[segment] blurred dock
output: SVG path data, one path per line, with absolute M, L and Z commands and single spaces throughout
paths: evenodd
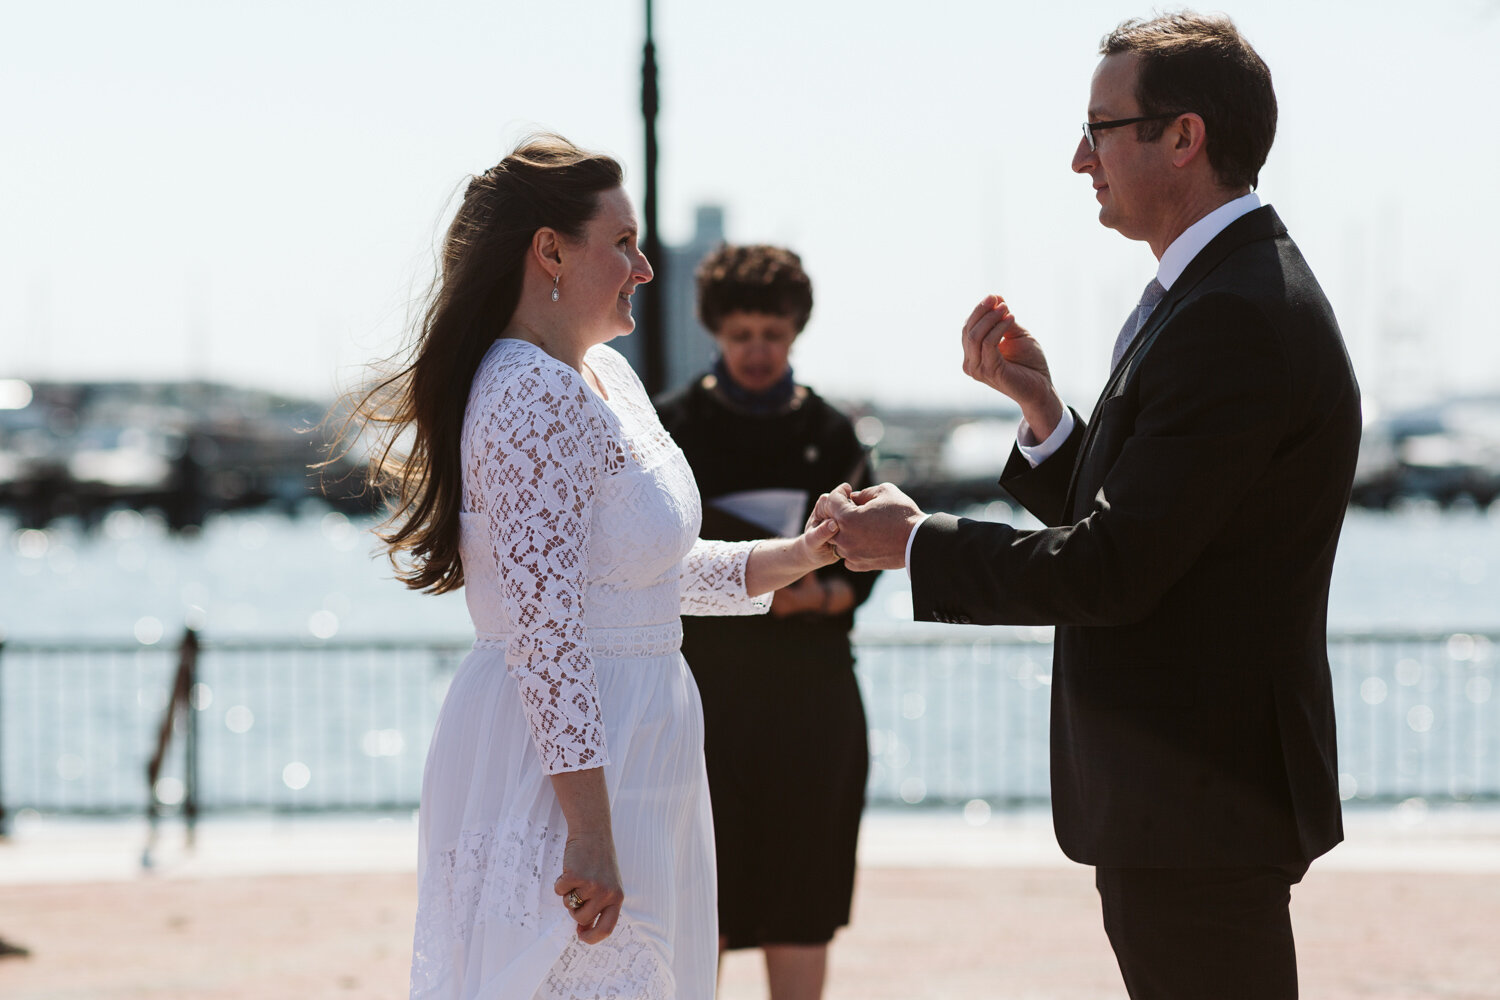
M 326 403 L 208 382 L 31 382 L 0 378 L 0 508 L 14 511 L 23 528 L 41 528 L 57 518 L 76 517 L 91 525 L 113 509 L 159 510 L 174 529 L 193 527 L 214 512 L 266 506 L 288 508 L 317 496 L 344 512 L 372 510 L 375 499 L 366 494 L 361 452 L 320 471 L 310 467 L 324 458 L 338 420 L 325 423 Z M 1384 509 L 1407 499 L 1487 507 L 1500 497 L 1500 396 L 1475 396 L 1430 403 L 1373 419 L 1367 424 L 1352 500 L 1359 505 Z M 898 483 L 924 507 L 956 510 L 1007 499 L 996 484 L 1019 420 L 1019 412 L 897 408 L 859 401 L 842 401 L 871 457 L 873 479 Z
M 42 528 L 58 517 L 77 517 L 93 524 L 115 507 L 160 511 L 175 530 L 197 525 L 212 512 L 270 505 L 288 508 L 314 495 L 347 512 L 372 510 L 359 455 L 321 470 L 310 467 L 324 458 L 338 426 L 326 424 L 325 403 L 209 382 L 31 382 L 0 378 L 0 506 L 16 512 L 23 528 Z M 1365 428 L 1353 503 L 1383 509 L 1406 499 L 1427 499 L 1445 507 L 1467 501 L 1486 508 L 1500 497 L 1500 397 L 1467 397 L 1426 404 L 1374 420 Z M 923 507 L 957 510 L 1006 498 L 996 484 L 1021 415 L 1006 409 L 990 412 L 895 408 L 859 402 L 842 402 L 870 454 L 872 478 L 899 484 Z
M 327 406 L 315 401 L 206 382 L 30 382 L 0 379 L 0 509 L 13 510 L 22 528 L 41 528 L 57 518 L 74 517 L 93 525 L 112 509 L 159 510 L 174 529 L 196 526 L 210 513 L 270 505 L 288 509 L 314 495 L 343 510 L 369 510 L 373 504 L 363 494 L 364 477 L 354 463 L 342 462 L 320 472 L 309 467 L 324 458 L 330 432 L 323 427 Z

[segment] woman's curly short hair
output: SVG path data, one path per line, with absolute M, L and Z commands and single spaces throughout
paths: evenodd
M 716 334 L 726 315 L 739 311 L 788 316 L 799 334 L 809 319 L 813 304 L 811 283 L 797 254 L 785 248 L 768 245 L 739 245 L 723 244 L 708 255 L 699 266 L 696 275 L 699 319 L 708 330 Z

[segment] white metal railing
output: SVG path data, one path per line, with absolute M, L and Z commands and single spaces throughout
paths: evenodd
M 203 637 L 186 703 L 171 725 L 194 738 L 168 741 L 153 788 L 146 777 L 179 676 L 180 650 L 170 644 L 11 642 L 0 645 L 0 826 L 20 808 L 49 813 L 110 814 L 141 812 L 149 801 L 165 811 L 322 811 L 405 809 L 417 805 L 422 761 L 442 695 L 470 640 L 445 638 L 384 641 L 215 640 Z M 981 799 L 998 806 L 1046 801 L 1050 631 L 970 629 L 857 632 L 858 671 L 869 722 L 871 761 L 868 797 L 875 803 L 950 803 Z M 1495 690 L 1500 633 L 1330 635 L 1329 652 L 1338 715 L 1341 792 L 1349 800 L 1500 800 L 1500 693 Z

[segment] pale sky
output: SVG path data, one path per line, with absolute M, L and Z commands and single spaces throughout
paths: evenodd
M 0 44 L 0 377 L 201 377 L 325 396 L 357 377 L 360 364 L 394 347 L 431 272 L 432 252 L 465 177 L 495 163 L 528 128 L 545 127 L 620 157 L 638 199 L 643 165 L 639 99 L 643 4 L 637 0 L 550 0 L 544 3 L 148 2 L 9 5 Z M 731 240 L 789 244 L 805 258 L 818 304 L 794 356 L 799 378 L 836 397 L 982 406 L 994 397 L 961 374 L 957 330 L 980 296 L 998 290 L 1046 348 L 1064 394 L 1086 407 L 1103 380 L 1112 337 L 1155 267 L 1148 249 L 1099 226 L 1089 181 L 1069 172 L 1099 37 L 1121 19 L 1152 10 L 1113 3 L 765 1 L 752 5 L 658 0 L 664 239 L 685 240 L 696 204 L 722 203 Z M 1368 399 L 1500 388 L 1500 322 L 1493 307 L 1500 207 L 1493 178 L 1500 151 L 1493 99 L 1500 93 L 1500 2 L 1437 0 L 1421 4 L 1249 0 L 1226 8 L 1273 69 L 1281 124 L 1261 186 L 1316 270 L 1339 316 Z

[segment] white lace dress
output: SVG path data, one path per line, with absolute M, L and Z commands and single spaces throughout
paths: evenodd
M 461 445 L 464 490 L 460 540 L 467 602 L 478 637 L 445 696 L 426 762 L 419 822 L 419 893 L 411 982 L 412 998 L 709 1000 L 714 990 L 717 948 L 714 853 L 698 691 L 680 654 L 680 614 L 748 614 L 765 610 L 770 598 L 745 595 L 745 565 L 752 543 L 699 542 L 700 506 L 689 466 L 659 422 L 639 380 L 618 352 L 600 345 L 585 355 L 609 397 L 601 399 L 577 372 L 524 341 L 501 338 L 481 362 L 468 399 Z M 582 945 L 552 884 L 561 871 L 566 824 L 547 775 L 603 765 L 626 900 L 615 932 L 599 945 Z

